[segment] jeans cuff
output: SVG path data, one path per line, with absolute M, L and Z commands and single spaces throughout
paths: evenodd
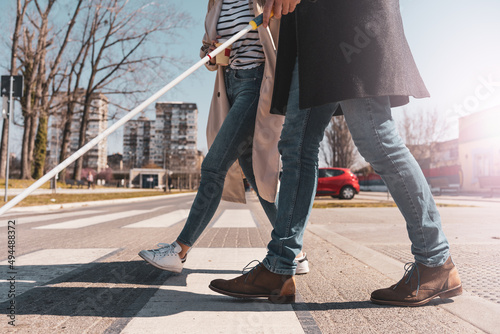
M 182 244 L 192 248 L 192 243 L 188 242 L 187 242 L 181 238 L 179 237 L 175 240 L 181 242 Z
M 450 256 L 449 250 L 448 252 L 447 250 L 444 254 L 437 256 L 432 257 L 434 258 L 428 259 L 427 258 L 422 260 L 418 259 L 418 257 L 415 257 L 415 262 L 425 265 L 426 267 L 430 267 L 433 268 L 442 266 L 447 261 Z
M 269 261 L 266 257 L 262 262 L 262 263 L 266 269 L 267 269 L 273 273 L 283 275 L 295 275 L 295 270 L 289 269 L 278 269 L 275 267 L 270 265 Z

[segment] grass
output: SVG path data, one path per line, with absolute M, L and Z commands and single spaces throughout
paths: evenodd
M 99 201 L 117 199 L 121 199 L 145 197 L 151 197 L 172 194 L 177 194 L 180 192 L 168 193 L 160 191 L 140 191 L 136 192 L 128 192 L 106 193 L 99 193 L 91 194 L 93 193 L 77 194 L 50 194 L 32 195 L 27 197 L 15 206 L 17 207 L 36 206 L 40 205 L 59 204 L 94 201 Z M 10 200 L 16 196 L 9 196 L 8 199 Z M 2 198 L 1 203 L 5 203 Z
M 171 194 L 159 190 L 149 191 L 139 190 L 141 191 L 123 192 L 99 193 L 65 194 L 44 194 L 30 195 L 15 206 L 17 207 L 21 207 L 42 205 L 71 203 L 80 202 L 97 201 L 117 199 L 121 199 L 158 196 Z M 31 180 L 9 179 L 9 189 L 25 189 L 33 184 L 37 180 Z M 71 188 L 71 186 L 58 182 L 57 187 L 60 189 L 64 189 Z M 41 186 L 40 189 L 50 189 L 50 182 L 47 182 Z M 5 188 L 5 179 L 0 179 L 0 188 Z M 0 206 L 5 204 L 3 195 L 1 197 L 0 202 Z M 16 196 L 8 196 L 9 201 Z M 106 188 L 97 186 L 96 188 Z
M 9 182 L 8 184 L 9 188 L 24 189 L 32 185 L 37 180 L 10 179 L 9 177 Z M 60 188 L 71 188 L 71 186 L 61 182 L 57 182 L 57 187 Z M 50 181 L 48 181 L 38 188 L 42 189 L 50 189 Z M 0 179 L 0 188 L 5 188 L 5 179 Z

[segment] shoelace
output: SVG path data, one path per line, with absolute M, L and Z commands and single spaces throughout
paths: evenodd
M 243 268 L 242 273 L 243 275 L 248 273 L 248 274 L 245 278 L 245 283 L 247 279 L 252 273 L 252 271 L 262 264 L 260 261 L 256 260 L 253 260 L 250 262 Z M 249 267 L 253 262 L 257 262 L 257 264 L 255 266 L 251 267 Z
M 416 296 L 417 296 L 419 291 L 420 285 L 420 275 L 417 263 L 413 262 L 409 262 L 405 264 L 405 274 L 404 274 L 402 279 L 394 286 L 393 290 L 395 290 L 397 287 L 405 277 L 406 276 L 405 284 L 409 283 L 413 274 L 416 268 L 417 276 L 417 285 Z
M 161 255 L 163 255 L 167 253 L 174 253 L 174 247 L 172 244 L 164 243 L 160 243 L 156 245 L 161 248 L 150 250 L 154 253 L 157 253 Z

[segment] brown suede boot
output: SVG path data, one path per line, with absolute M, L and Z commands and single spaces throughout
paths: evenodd
M 295 303 L 295 278 L 291 275 L 283 275 L 272 273 L 261 263 L 260 263 L 249 272 L 233 279 L 228 280 L 218 279 L 212 281 L 209 286 L 210 289 L 216 292 L 233 297 L 242 298 L 246 298 L 267 297 L 273 303 L 280 304 Z
M 371 302 L 378 304 L 384 304 L 400 306 L 420 306 L 427 303 L 436 297 L 445 298 L 453 297 L 462 294 L 462 287 L 457 268 L 456 268 L 450 256 L 443 266 L 435 267 L 430 267 L 417 263 L 413 263 L 405 266 L 406 272 L 403 278 L 396 284 L 388 288 L 376 290 L 371 295 Z

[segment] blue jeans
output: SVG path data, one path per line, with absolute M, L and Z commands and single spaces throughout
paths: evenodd
M 341 105 L 348 126 L 354 142 L 360 153 L 365 159 L 383 179 L 406 221 L 407 230 L 412 244 L 412 252 L 416 261 L 428 266 L 441 266 L 449 257 L 449 245 L 441 227 L 441 220 L 427 182 L 418 164 L 405 145 L 399 135 L 391 115 L 389 97 L 362 98 L 343 101 L 305 109 L 299 109 L 299 95 L 298 70 L 296 64 L 293 76 L 285 120 L 279 144 L 283 165 L 277 216 L 272 235 L 272 239 L 268 245 L 268 253 L 263 262 L 267 269 L 278 274 L 294 275 L 295 267 L 294 258 L 301 251 L 304 232 L 312 206 L 317 186 L 318 154 L 324 131 L 337 107 Z
M 237 159 L 249 183 L 258 195 L 252 164 L 252 146 L 256 116 L 260 93 L 261 82 L 263 77 L 264 65 L 245 70 L 235 70 L 228 67 L 224 70 L 224 77 L 227 95 L 231 106 L 228 114 L 224 121 L 201 166 L 201 179 L 199 188 L 185 225 L 177 240 L 186 245 L 191 247 L 205 229 L 215 213 L 221 200 L 225 177 L 229 169 Z M 270 203 L 258 196 L 261 204 L 272 225 L 276 218 L 276 208 L 275 203 Z

